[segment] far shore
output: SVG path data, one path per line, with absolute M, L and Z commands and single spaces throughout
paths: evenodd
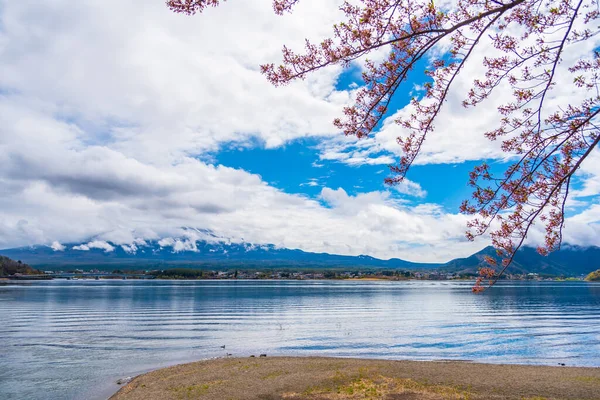
M 394 279 L 390 279 L 381 277 L 361 277 L 357 278 L 348 278 L 343 280 L 350 281 L 385 281 L 392 280 Z M 404 279 L 403 281 L 408 281 L 408 279 Z
M 137 377 L 112 396 L 111 400 L 196 399 L 316 399 L 363 399 L 432 400 L 452 399 L 531 400 L 588 400 L 600 398 L 600 368 L 592 368 L 561 366 L 546 366 L 482 364 L 467 362 L 393 361 L 387 360 L 311 357 L 262 357 L 237 358 L 224 358 L 179 365 L 154 371 Z

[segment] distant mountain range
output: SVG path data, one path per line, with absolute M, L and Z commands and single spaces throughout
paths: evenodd
M 104 241 L 93 241 L 82 243 L 71 243 L 53 247 L 42 245 L 0 250 L 0 254 L 16 260 L 21 260 L 34 266 L 49 269 L 57 269 L 70 266 L 76 267 L 93 266 L 99 269 L 114 269 L 117 265 L 127 267 L 146 265 L 150 267 L 169 267 L 194 266 L 199 268 L 206 267 L 245 267 L 249 268 L 296 267 L 334 268 L 351 267 L 406 269 L 435 269 L 443 264 L 416 263 L 398 259 L 382 260 L 367 255 L 353 256 L 306 252 L 296 249 L 278 248 L 273 245 L 258 245 L 247 243 L 235 243 L 224 241 L 192 240 L 185 238 L 167 238 L 156 241 L 147 241 L 130 245 L 120 245 Z
M 458 273 L 476 272 L 478 268 L 485 265 L 484 256 L 495 256 L 495 250 L 490 246 L 466 258 L 455 259 L 445 263 L 415 263 L 396 258 L 385 260 L 363 255 L 357 256 L 348 256 L 323 253 L 313 253 L 295 249 L 279 248 L 273 245 L 258 245 L 247 243 L 234 243 L 227 240 L 204 235 L 202 239 L 190 237 L 168 238 L 152 241 L 139 240 L 130 245 L 119 245 L 111 242 L 96 240 L 80 243 L 59 244 L 55 243 L 51 246 L 40 245 L 0 250 L 0 254 L 29 264 L 38 269 L 56 270 L 69 268 L 96 268 L 101 270 L 126 269 L 130 268 L 147 269 L 178 267 L 208 268 L 212 269 L 225 268 L 368 268 L 400 269 L 407 270 L 437 270 Z M 536 273 L 552 275 L 576 276 L 585 275 L 600 268 L 600 247 L 581 247 L 565 245 L 562 250 L 552 253 L 546 257 L 540 256 L 535 249 L 527 247 L 520 250 L 516 256 L 513 264 L 509 269 L 509 273 Z
M 516 254 L 512 263 L 506 272 L 514 274 L 534 273 L 558 276 L 577 276 L 586 275 L 595 270 L 600 268 L 600 247 L 593 246 L 589 247 L 583 247 L 567 245 L 563 245 L 562 249 L 551 253 L 547 256 L 541 256 L 534 247 L 522 247 Z M 450 261 L 439 268 L 452 272 L 458 272 L 475 271 L 480 267 L 485 266 L 484 256 L 490 256 L 500 260 L 496 255 L 496 251 L 493 247 L 489 246 L 466 258 L 460 258 Z

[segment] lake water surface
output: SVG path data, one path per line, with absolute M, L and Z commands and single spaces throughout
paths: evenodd
M 577 282 L 504 282 L 482 295 L 472 295 L 470 282 L 299 281 L 68 281 L 55 280 L 0 286 L 0 399 L 103 399 L 116 390 L 115 382 L 118 378 L 177 363 L 213 357 L 260 355 L 306 355 L 428 360 L 451 359 L 495 363 L 558 364 L 600 367 L 600 284 Z

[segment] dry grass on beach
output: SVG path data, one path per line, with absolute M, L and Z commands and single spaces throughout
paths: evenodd
M 293 399 L 331 400 L 344 399 L 427 400 L 445 400 L 512 399 L 517 400 L 600 399 L 600 368 L 543 367 L 537 366 L 479 364 L 463 362 L 428 362 L 325 358 L 268 357 L 264 358 L 230 358 L 205 361 L 176 366 L 151 372 L 135 378 L 110 399 L 118 400 L 215 399 L 221 400 L 236 399 L 255 399 L 260 400 Z

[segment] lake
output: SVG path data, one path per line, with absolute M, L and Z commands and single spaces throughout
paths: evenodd
M 56 280 L 0 285 L 0 399 L 105 399 L 116 390 L 115 380 L 168 365 L 213 357 L 260 355 L 308 355 L 426 360 L 452 359 L 492 363 L 514 363 L 600 367 L 600 284 L 580 282 L 503 282 L 482 295 L 473 295 L 470 282 L 430 281 L 389 282 L 385 281 L 118 281 L 75 281 Z

